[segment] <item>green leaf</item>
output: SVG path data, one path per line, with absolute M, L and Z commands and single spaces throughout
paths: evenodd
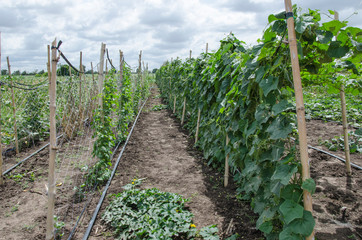
M 291 232 L 289 228 L 284 229 L 281 233 L 280 231 L 279 237 L 279 240 L 301 240 L 300 235 L 294 234 L 296 233 Z
M 288 110 L 293 108 L 293 104 L 292 104 L 287 100 L 285 99 L 283 100 L 277 104 L 272 107 L 273 114 L 276 115 L 280 114 L 280 113 Z
M 333 36 L 332 32 L 328 31 L 318 30 L 316 30 L 317 37 L 319 42 L 323 44 L 326 44 L 332 40 Z
M 347 24 L 344 22 L 342 22 L 338 20 L 332 20 L 332 21 L 324 23 L 322 25 L 325 30 L 332 32 L 335 37 L 337 35 L 341 28 L 345 27 Z
M 311 193 L 312 194 L 314 194 L 316 188 L 316 184 L 314 180 L 311 178 L 306 179 L 305 181 L 303 181 L 302 185 L 302 189 L 303 189 Z
M 303 235 L 304 236 L 309 236 L 313 231 L 315 225 L 315 221 L 311 213 L 311 212 L 304 210 L 303 213 L 303 217 L 294 220 L 287 226 L 290 230 L 292 232 Z
M 349 49 L 347 46 L 341 46 L 341 42 L 339 41 L 332 41 L 329 46 L 327 52 L 328 56 L 336 58 L 340 58 L 344 56 L 348 53 Z
M 259 85 L 262 89 L 265 97 L 266 96 L 267 96 L 270 91 L 277 89 L 279 80 L 277 79 L 279 78 L 272 76 L 267 77 L 269 78 L 265 78 L 260 81 Z
M 294 173 L 296 173 L 298 169 L 297 170 L 297 166 L 282 164 L 278 164 L 280 165 L 277 165 L 276 169 L 271 179 L 274 180 L 280 180 L 282 184 L 287 185 L 289 182 Z
M 303 194 L 302 190 L 301 190 L 299 185 L 295 184 L 290 184 L 281 189 L 281 195 L 280 193 L 281 198 L 286 199 L 284 200 L 288 199 L 292 200 L 296 202 L 300 201 L 301 197 L 302 193 Z
M 256 224 L 257 229 L 258 229 L 266 233 L 270 233 L 272 230 L 273 229 L 272 220 L 273 219 L 275 215 L 275 211 L 269 208 L 265 210 L 264 210 L 259 217 Z
M 279 209 L 283 216 L 285 220 L 286 224 L 288 224 L 292 221 L 297 218 L 302 218 L 304 209 L 302 206 L 297 203 L 289 199 L 285 201 L 281 205 Z
M 286 121 L 286 119 L 282 117 L 277 117 L 271 124 L 267 129 L 266 132 L 268 132 L 270 134 L 270 138 L 273 139 L 283 139 L 287 137 L 289 133 L 293 132 L 292 131 L 292 127 L 288 121 Z
M 335 13 L 334 11 L 330 10 L 327 11 L 332 15 L 336 14 Z

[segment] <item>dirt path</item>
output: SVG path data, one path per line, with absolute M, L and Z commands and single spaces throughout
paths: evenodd
M 255 229 L 256 216 L 250 209 L 250 203 L 236 201 L 235 196 L 235 186 L 231 184 L 227 189 L 223 188 L 222 174 L 212 171 L 207 167 L 199 152 L 193 149 L 191 141 L 180 126 L 179 121 L 173 118 L 168 110 L 152 111 L 152 107 L 161 104 L 161 99 L 154 97 L 158 94 L 154 88 L 153 97 L 151 96 L 135 128 L 116 175 L 108 192 L 108 196 L 122 191 L 121 186 L 131 182 L 133 178 L 148 178 L 141 187 L 146 188 L 157 188 L 161 190 L 180 194 L 186 198 L 192 198 L 188 205 L 194 216 L 194 222 L 198 228 L 209 225 L 217 224 L 220 236 L 225 237 L 224 234 L 232 219 L 232 233 L 237 233 L 250 239 L 263 239 L 262 234 Z M 97 220 L 90 239 L 105 239 L 109 234 L 101 222 Z M 107 197 L 101 211 L 110 203 Z

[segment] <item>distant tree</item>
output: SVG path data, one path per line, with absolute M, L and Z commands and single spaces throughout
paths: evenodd
M 156 73 L 158 69 L 156 68 L 155 67 L 152 71 L 152 73 Z
M 41 75 L 42 75 L 46 72 L 43 70 L 42 70 L 37 73 Z
M 20 74 L 23 75 L 27 75 L 27 73 L 28 72 L 24 71 Z
M 7 75 L 7 71 L 8 70 L 5 69 L 1 70 L 1 75 Z
M 13 72 L 13 75 L 20 75 L 20 70 L 17 70 Z

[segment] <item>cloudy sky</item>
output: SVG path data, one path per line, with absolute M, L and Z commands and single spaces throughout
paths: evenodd
M 284 0 L 128 0 L 47 0 L 0 0 L 1 63 L 1 68 L 5 70 L 6 56 L 10 57 L 12 71 L 19 70 L 31 71 L 45 69 L 47 58 L 47 46 L 55 37 L 63 42 L 61 49 L 74 65 L 79 66 L 79 52 L 83 51 L 83 63 L 90 70 L 90 62 L 98 63 L 101 41 L 106 44 L 113 62 L 119 62 L 119 49 L 125 53 L 125 60 L 133 67 L 137 66 L 139 50 L 143 50 L 143 60 L 149 64 L 149 69 L 158 68 L 165 60 L 178 57 L 183 59 L 187 57 L 191 48 L 195 57 L 205 50 L 205 44 L 209 43 L 209 50 L 216 50 L 219 46 L 219 41 L 231 31 L 240 39 L 249 44 L 255 44 L 257 39 L 261 37 L 263 30 L 267 24 L 267 18 L 269 14 L 284 11 Z M 350 25 L 362 28 L 362 0 L 292 0 L 293 4 L 297 4 L 304 9 L 320 9 L 322 13 L 328 13 L 328 9 L 339 11 L 341 20 L 349 18 Z

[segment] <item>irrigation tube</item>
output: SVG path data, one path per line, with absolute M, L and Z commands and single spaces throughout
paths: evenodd
M 346 162 L 346 160 L 340 157 L 330 153 L 321 149 L 316 148 L 312 146 L 308 145 L 309 148 L 316 150 L 331 156 L 338 159 L 339 160 L 343 162 Z M 352 167 L 353 166 L 355 168 L 360 169 L 358 170 L 362 170 L 362 166 L 361 168 L 360 166 L 353 163 L 350 163 Z
M 49 146 L 50 143 L 49 143 L 45 145 L 30 155 L 19 162 L 13 166 L 2 173 L 2 175 L 6 175 L 7 174 L 17 167 L 18 166 L 30 158 L 38 153 L 44 149 L 48 146 Z M 58 139 L 63 136 L 63 134 L 59 136 L 56 138 Z
M 309 149 L 310 148 L 326 154 L 335 158 L 345 163 L 346 161 L 346 160 L 340 157 L 328 152 L 318 148 L 314 147 L 310 145 L 307 145 Z M 362 167 L 353 163 L 349 163 L 352 164 L 350 165 L 357 169 L 362 170 Z M 295 138 L 292 137 L 291 139 L 295 141 Z
M 91 221 L 90 221 L 87 229 L 83 238 L 83 240 L 87 240 L 89 236 L 94 224 L 99 211 L 109 187 L 112 180 L 114 176 L 118 166 L 121 158 L 131 136 L 138 119 L 142 110 L 148 99 L 148 97 L 145 102 L 143 104 L 134 122 L 132 127 L 118 158 L 112 172 L 110 177 L 106 185 L 101 197 L 93 214 Z

